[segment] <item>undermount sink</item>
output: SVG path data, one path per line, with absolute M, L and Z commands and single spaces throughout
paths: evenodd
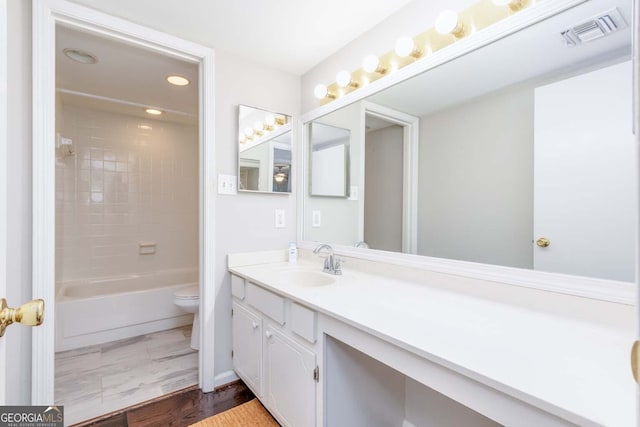
M 336 278 L 328 274 L 319 271 L 307 270 L 285 270 L 280 273 L 279 278 L 283 283 L 304 286 L 320 286 L 329 285 L 335 283 Z

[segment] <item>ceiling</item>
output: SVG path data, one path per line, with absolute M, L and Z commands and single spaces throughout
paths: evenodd
M 302 75 L 329 56 L 388 17 L 412 0 L 222 0 L 72 0 L 77 3 L 207 46 L 223 50 L 268 66 L 297 75 Z
M 154 107 L 161 110 L 165 113 L 156 118 L 175 122 L 193 124 L 197 122 L 198 112 L 198 65 L 177 59 L 135 46 L 128 45 L 122 42 L 59 26 L 56 29 L 56 87 L 63 103 L 95 108 L 152 119 L 155 118 L 144 111 L 146 107 Z M 93 54 L 99 61 L 95 64 L 83 64 L 70 59 L 62 52 L 66 48 L 78 49 Z M 186 77 L 191 83 L 186 86 L 175 86 L 168 83 L 165 76 L 176 74 Z

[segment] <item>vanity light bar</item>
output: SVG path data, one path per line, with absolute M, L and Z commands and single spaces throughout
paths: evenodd
M 314 95 L 323 105 L 343 96 L 417 60 L 428 57 L 434 52 L 444 48 L 477 31 L 492 25 L 534 3 L 532 0 L 484 0 L 476 3 L 464 10 L 459 12 L 448 10 L 441 13 L 434 27 L 414 37 L 402 37 L 396 42 L 394 50 L 381 55 L 369 54 L 364 59 L 361 68 L 351 72 L 347 70 L 340 71 L 336 76 L 336 82 L 329 85 L 319 84 L 315 86 Z

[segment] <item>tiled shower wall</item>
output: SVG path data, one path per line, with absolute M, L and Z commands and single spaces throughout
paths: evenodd
M 83 278 L 108 276 L 178 268 L 195 268 L 198 264 L 198 135 L 196 126 L 144 119 L 110 112 L 63 104 L 58 132 L 66 138 L 72 138 L 74 155 L 64 157 L 59 149 L 56 164 L 56 282 Z M 158 245 L 154 255 L 139 255 L 140 242 L 154 242 Z

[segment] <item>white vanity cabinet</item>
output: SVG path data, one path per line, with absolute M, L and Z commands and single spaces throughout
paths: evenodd
M 262 319 L 256 314 L 234 301 L 233 304 L 232 329 L 233 349 L 233 368 L 258 397 L 262 397 Z
M 232 274 L 233 316 L 232 326 L 233 348 L 233 365 L 236 372 L 251 389 L 282 426 L 301 427 L 316 426 L 317 357 L 315 350 L 316 338 L 316 313 L 281 296 Z

